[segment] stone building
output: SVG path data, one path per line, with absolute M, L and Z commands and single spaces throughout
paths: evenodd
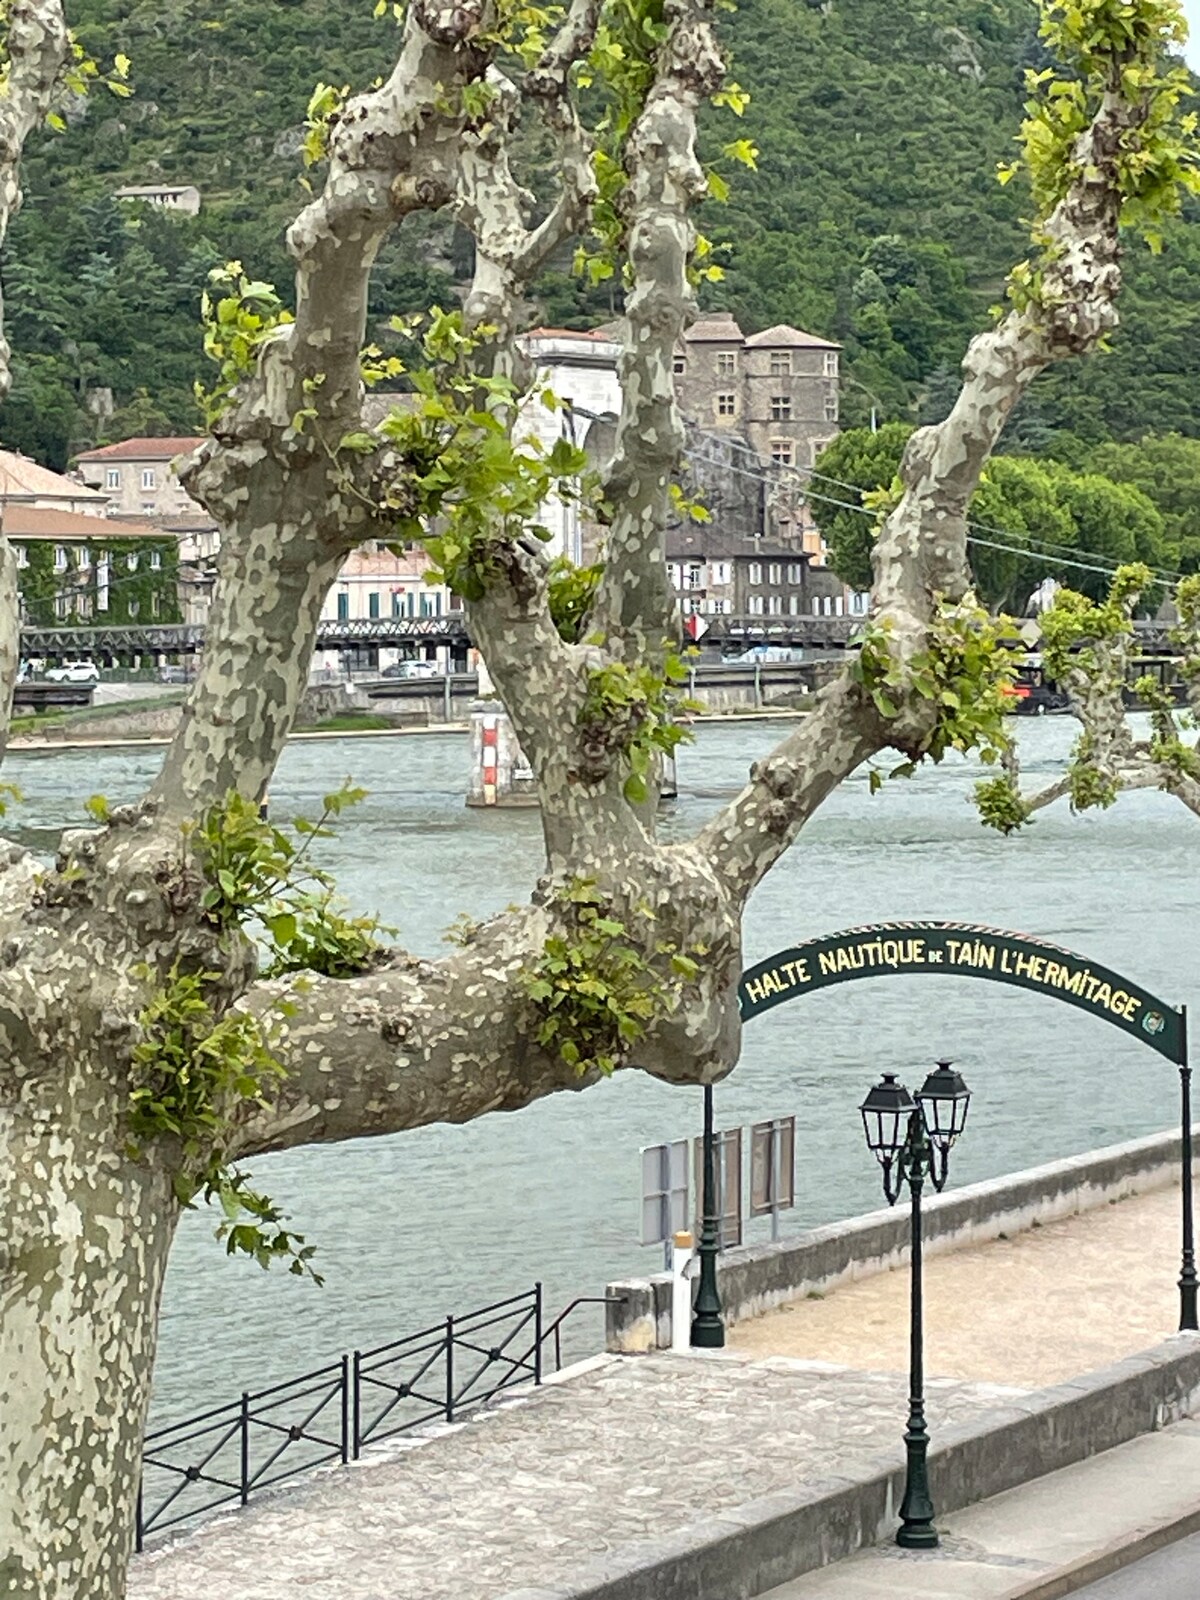
M 162 438 L 136 437 L 80 453 L 75 459 L 75 465 L 84 484 L 108 497 L 108 515 L 124 518 L 162 518 L 196 513 L 198 508 L 185 491 L 175 472 L 176 459 L 191 455 L 204 441 L 200 436 Z
M 189 215 L 198 215 L 201 208 L 201 191 L 194 185 L 149 184 L 124 186 L 116 191 L 116 198 L 137 201 L 156 206 L 166 210 L 179 211 Z
M 42 510 L 50 509 L 101 517 L 108 513 L 109 497 L 77 480 L 55 472 L 16 452 L 0 450 L 0 507 L 25 506 Z
M 698 319 L 685 333 L 673 359 L 679 404 L 685 419 L 704 431 L 735 433 L 747 441 L 759 459 L 782 468 L 808 468 L 838 431 L 839 345 L 783 324 L 746 337 L 732 314 L 720 313 Z

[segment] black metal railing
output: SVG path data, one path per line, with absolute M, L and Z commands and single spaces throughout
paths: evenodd
M 610 1297 L 579 1297 L 546 1326 L 541 1283 L 531 1289 L 369 1350 L 355 1350 L 334 1363 L 147 1434 L 136 1517 L 136 1549 L 142 1550 L 147 1539 L 221 1507 L 246 1504 L 251 1495 L 314 1468 L 356 1459 L 363 1448 L 436 1421 L 451 1422 L 515 1385 L 543 1382 L 543 1347 L 552 1339 L 555 1371 L 562 1367 L 561 1326 L 579 1305 L 615 1303 Z

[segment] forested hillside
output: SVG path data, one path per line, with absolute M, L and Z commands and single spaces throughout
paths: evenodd
M 11 234 L 3 281 L 17 361 L 14 394 L 0 412 L 0 441 L 60 466 L 76 448 L 132 431 L 182 431 L 196 425 L 190 387 L 200 365 L 196 304 L 207 269 L 232 257 L 286 286 L 283 228 L 302 202 L 300 147 L 306 106 L 315 82 L 362 85 L 387 68 L 396 24 L 373 18 L 372 0 L 74 0 L 70 11 L 84 43 L 103 60 L 122 50 L 133 62 L 134 98 L 118 101 L 99 90 L 71 116 L 67 134 L 43 136 L 27 161 L 28 201 Z M 727 281 L 708 290 L 711 303 L 730 306 L 749 329 L 789 320 L 847 345 L 846 420 L 864 420 L 872 403 L 884 418 L 912 420 L 941 414 L 968 334 L 982 321 L 1022 240 L 1020 185 L 995 182 L 1020 118 L 1023 68 L 1039 61 L 1033 0 L 829 0 L 747 0 L 726 20 L 735 76 L 753 97 L 738 128 L 727 113 L 711 120 L 708 155 L 742 134 L 759 146 L 758 172 L 735 171 L 730 202 L 708 207 L 707 232 L 726 247 Z M 1131 259 L 1124 326 L 1112 354 L 1050 375 L 1017 420 L 1010 444 L 1081 458 L 1090 444 L 1160 431 L 1200 432 L 1200 217 L 1174 229 L 1161 256 Z M 452 226 L 437 219 L 414 219 L 386 250 L 374 295 L 380 315 L 446 301 L 471 263 Z M 586 326 L 613 313 L 611 286 L 593 290 L 571 277 L 567 257 L 542 281 L 538 319 Z M 120 185 L 161 180 L 198 185 L 204 200 L 199 218 L 164 215 L 111 198 Z M 88 392 L 111 388 L 118 411 L 108 419 L 89 410 Z M 545 153 L 531 140 L 528 179 L 536 193 Z

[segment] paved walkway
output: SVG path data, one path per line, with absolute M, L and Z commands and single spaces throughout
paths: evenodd
M 1179 1191 L 1172 1185 L 992 1242 L 927 1258 L 925 1273 L 927 1369 L 940 1376 L 1041 1388 L 1153 1346 L 1178 1326 Z M 730 1346 L 752 1355 L 776 1354 L 841 1362 L 866 1370 L 903 1372 L 907 1365 L 909 1273 L 905 1266 L 843 1286 L 822 1299 L 801 1301 L 733 1328 Z
M 942 1546 L 934 1552 L 906 1552 L 889 1542 L 766 1592 L 760 1600 L 1052 1600 L 1081 1591 L 1096 1599 L 1165 1600 L 1200 1595 L 1200 1550 L 1198 1546 L 1189 1586 L 1171 1587 L 1157 1578 L 1151 1586 L 1111 1579 L 1092 1590 L 1090 1583 L 1176 1535 L 1200 1527 L 1200 1420 L 1185 1421 L 940 1519 Z M 1169 1557 L 1147 1560 L 1142 1577 L 1160 1567 L 1181 1574 L 1187 1553 L 1177 1545 Z
M 848 1473 L 881 1457 L 894 1464 L 904 1415 L 904 1384 L 898 1377 L 776 1358 L 754 1361 L 737 1356 L 599 1358 L 594 1370 L 453 1428 L 440 1427 L 437 1443 L 393 1451 L 296 1482 L 290 1492 L 215 1521 L 196 1534 L 134 1561 L 129 1600 L 292 1600 L 307 1593 L 322 1600 L 483 1600 L 571 1575 L 584 1563 L 770 1493 Z M 932 1427 L 965 1421 L 1012 1400 L 1012 1389 L 944 1380 L 929 1389 Z

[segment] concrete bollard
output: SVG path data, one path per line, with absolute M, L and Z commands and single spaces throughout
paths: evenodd
M 673 1237 L 671 1266 L 672 1290 L 671 1350 L 677 1352 L 690 1350 L 692 1302 L 690 1266 L 693 1258 L 693 1235 L 688 1232 L 678 1232 Z

